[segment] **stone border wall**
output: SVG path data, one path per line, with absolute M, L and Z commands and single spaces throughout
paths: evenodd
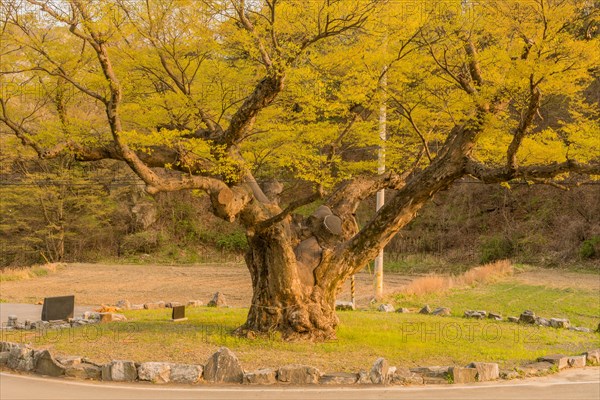
M 304 385 L 311 384 L 334 385 L 370 384 L 381 385 L 411 385 L 465 383 L 517 378 L 527 376 L 543 375 L 557 372 L 565 368 L 582 368 L 588 365 L 600 365 L 600 349 L 591 350 L 581 355 L 572 356 L 558 355 L 549 355 L 510 371 L 500 370 L 498 364 L 492 363 L 473 362 L 465 366 L 439 366 L 412 368 L 390 366 L 387 360 L 383 358 L 377 359 L 369 371 L 363 370 L 356 373 L 321 373 L 317 368 L 306 365 L 288 365 L 277 368 L 269 368 L 252 371 L 244 371 L 237 357 L 227 348 L 223 347 L 211 356 L 205 365 L 185 364 L 162 362 L 149 362 L 139 363 L 128 360 L 113 360 L 105 364 L 99 364 L 83 357 L 71 356 L 54 356 L 47 350 L 36 350 L 26 345 L 9 342 L 0 342 L 0 367 L 47 376 L 122 382 L 147 381 L 158 384 L 172 383 L 187 384 L 210 383 L 229 383 L 261 385 L 279 384 L 286 385 Z

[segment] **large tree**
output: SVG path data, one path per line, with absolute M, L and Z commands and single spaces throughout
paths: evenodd
M 14 0 L 3 5 L 0 119 L 4 128 L 47 159 L 68 153 L 83 161 L 112 159 L 124 161 L 146 184 L 147 192 L 190 190 L 209 194 L 214 214 L 228 221 L 238 220 L 245 228 L 249 246 L 246 258 L 254 293 L 246 323 L 239 329 L 239 333 L 281 331 L 286 338 L 331 339 L 338 323 L 333 303 L 343 282 L 366 265 L 411 220 L 428 200 L 464 176 L 495 184 L 517 179 L 543 183 L 572 172 L 588 177 L 600 174 L 599 106 L 589 94 L 600 64 L 597 9 L 593 1 L 555 0 L 467 2 L 396 2 L 357 0 L 203 0 L 124 0 L 86 1 Z M 390 138 L 386 143 L 387 172 L 378 175 L 374 156 L 380 145 L 377 133 L 377 111 L 382 100 L 388 102 Z M 392 198 L 363 227 L 358 225 L 355 214 L 359 204 L 381 189 L 389 189 Z M 321 206 L 307 218 L 294 213 L 299 207 L 315 203 Z M 281 196 L 283 189 L 291 185 L 307 196 Z

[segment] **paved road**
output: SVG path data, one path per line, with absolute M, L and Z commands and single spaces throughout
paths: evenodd
M 84 382 L 0 373 L 0 399 L 5 400 L 44 400 L 57 399 L 66 400 L 83 399 L 87 400 L 158 399 L 215 399 L 219 400 L 232 399 L 236 400 L 245 399 L 284 399 L 288 400 L 303 399 L 352 400 L 375 399 L 412 399 L 416 400 L 435 399 L 445 399 L 534 400 L 566 400 L 596 400 L 600 399 L 600 368 L 596 367 L 579 370 L 570 370 L 548 377 L 509 382 L 495 382 L 467 385 L 450 385 L 423 387 L 357 387 L 335 388 L 307 387 L 253 387 L 233 386 L 159 387 L 149 384 L 88 383 Z
M 26 320 L 37 321 L 41 319 L 42 305 L 14 303 L 0 303 L 0 323 L 6 323 L 9 315 L 15 315 L 18 317 L 18 321 L 23 322 Z M 95 307 L 87 306 L 75 306 L 74 316 L 80 316 L 86 311 L 90 311 Z

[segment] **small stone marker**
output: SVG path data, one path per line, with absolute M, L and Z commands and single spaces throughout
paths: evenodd
M 188 319 L 185 316 L 185 306 L 176 306 L 172 308 L 172 321 L 176 322 L 180 321 L 184 321 Z
M 66 296 L 54 297 L 45 298 L 43 304 L 41 320 L 43 321 L 62 320 L 67 320 L 74 317 L 74 295 L 70 296 Z

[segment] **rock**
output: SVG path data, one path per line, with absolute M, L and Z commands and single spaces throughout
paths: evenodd
M 216 292 L 206 306 L 211 307 L 224 307 L 227 305 L 225 297 L 221 292 Z
M 211 356 L 204 368 L 204 379 L 210 382 L 238 383 L 242 383 L 243 379 L 243 371 L 239 361 L 235 354 L 225 347 L 221 347 L 218 351 Z
M 395 311 L 398 313 L 410 313 L 410 310 L 407 308 L 399 308 Z
M 170 363 L 170 380 L 175 383 L 189 384 L 193 384 L 198 383 L 202 379 L 203 371 L 203 365 L 186 364 L 182 364 Z
M 477 381 L 477 376 L 478 372 L 476 368 L 451 367 L 449 371 L 449 374 L 452 379 L 453 383 L 457 384 L 460 383 L 469 383 Z
M 546 362 L 538 362 L 534 363 L 530 363 L 516 369 L 523 374 L 531 375 L 535 375 L 546 374 L 551 371 L 554 366 L 552 363 Z
M 370 379 L 369 374 L 368 372 L 364 370 L 360 370 L 358 374 L 358 379 L 357 383 L 360 384 L 370 384 L 372 383 Z
M 428 306 L 430 305 L 426 305 L 418 312 L 421 314 L 431 314 L 431 310 L 432 311 L 430 307 Z
M 500 321 L 503 319 L 501 314 L 497 313 L 490 312 L 488 315 L 488 318 L 491 319 L 495 320 Z
M 401 384 L 405 385 L 416 384 L 423 384 L 424 382 L 423 377 L 416 373 L 412 372 L 407 368 L 401 368 L 403 367 L 395 369 L 397 370 L 392 375 L 390 380 L 392 384 Z
M 188 307 L 199 307 L 204 305 L 204 303 L 202 301 L 198 300 L 189 300 L 187 304 Z
M 102 367 L 102 380 L 108 381 L 127 382 L 131 381 L 135 381 L 137 377 L 137 369 L 133 361 L 114 360 L 106 364 Z
M 388 382 L 389 365 L 386 359 L 381 357 L 376 360 L 371 369 L 369 375 L 370 379 L 373 384 L 384 384 Z
M 572 356 L 568 358 L 568 363 L 569 367 L 574 368 L 582 368 L 586 366 L 586 357 L 585 355 L 582 355 L 578 356 Z
M 510 316 L 508 318 L 509 323 L 510 322 L 517 323 L 519 322 L 519 318 L 518 317 Z
M 149 381 L 153 383 L 159 384 L 168 383 L 170 380 L 171 367 L 169 363 L 159 362 L 146 362 L 139 365 L 137 369 L 138 379 L 144 381 Z
M 23 346 L 21 345 L 16 343 L 3 341 L 1 342 L 0 343 L 0 352 L 9 352 L 14 348 L 18 348 Z
M 100 313 L 101 317 L 100 322 L 105 323 L 110 322 L 114 322 L 127 321 L 127 319 L 124 314 L 110 313 Z
M 430 314 L 434 315 L 443 316 L 447 316 L 451 315 L 451 311 L 449 308 L 443 307 L 438 307 Z
M 535 323 L 540 326 L 544 326 L 549 327 L 550 325 L 549 319 L 548 321 L 547 319 L 540 317 L 536 317 L 535 319 Z
M 15 315 L 10 315 L 8 316 L 7 325 L 5 326 L 10 327 L 14 327 L 17 325 L 17 321 L 18 317 Z
M 551 327 L 558 328 L 569 328 L 570 326 L 570 321 L 567 319 L 551 318 L 549 321 Z
M 477 379 L 481 382 L 486 381 L 490 381 L 495 380 L 499 378 L 499 367 L 497 363 L 493 363 L 473 362 L 466 367 L 471 368 L 477 368 Z
M 10 349 L 9 357 L 6 363 L 7 367 L 15 370 L 26 371 L 33 371 L 35 366 L 34 359 L 34 351 L 27 346 L 21 346 L 17 345 Z
M 266 385 L 273 384 L 277 383 L 277 371 L 269 368 L 264 368 L 266 369 L 261 369 L 251 372 L 244 374 L 244 384 L 251 384 Z
M 101 319 L 101 315 L 97 312 L 87 311 L 83 313 L 83 318 L 87 320 L 99 320 Z
M 146 303 L 143 305 L 144 309 L 157 309 L 162 307 L 159 307 L 159 303 L 157 302 L 153 302 L 155 303 Z
M 358 379 L 358 375 L 349 373 L 338 372 L 334 373 L 324 374 L 320 379 L 320 383 L 326 385 L 346 385 L 353 384 L 357 383 Z
M 592 365 L 599 365 L 600 363 L 600 349 L 594 349 L 596 350 L 591 350 L 585 353 L 586 357 L 588 363 Z
M 72 367 L 81 364 L 82 360 L 82 357 L 76 356 L 56 356 L 55 358 L 59 363 L 65 367 Z
M 157 302 L 158 308 L 166 308 L 166 303 L 163 301 L 159 301 Z
M 395 311 L 394 307 L 390 304 L 382 304 L 378 307 L 378 311 L 383 312 L 393 312 Z
M 535 324 L 536 321 L 536 317 L 533 311 L 527 310 L 520 315 L 519 320 L 520 323 L 531 324 Z
M 509 380 L 516 379 L 520 377 L 520 375 L 517 371 L 511 370 L 501 370 L 500 372 L 500 376 L 502 379 Z
M 144 304 L 134 304 L 130 305 L 130 310 L 140 310 L 144 309 Z
M 355 306 L 353 302 L 349 301 L 336 301 L 335 306 L 336 306 L 336 310 L 343 311 L 351 311 L 355 310 Z
M 172 308 L 183 305 L 179 302 L 169 302 L 165 304 L 165 307 L 168 308 Z
M 485 314 L 480 313 L 482 312 L 471 310 L 466 310 L 464 313 L 464 317 L 466 318 L 481 319 L 485 318 Z
M 44 350 L 37 358 L 35 367 L 35 371 L 37 374 L 55 377 L 64 375 L 65 371 L 65 367 L 55 360 L 52 356 L 48 350 Z
M 96 365 L 88 363 L 82 362 L 82 363 L 68 367 L 68 365 L 65 370 L 65 376 L 80 379 L 89 379 L 98 380 L 102 379 L 102 368 Z
M 580 332 L 589 333 L 592 331 L 588 328 L 584 327 L 572 327 L 572 326 L 568 328 L 570 330 Z
M 569 366 L 568 362 L 569 358 L 563 355 L 555 354 L 551 355 L 545 356 L 544 357 L 540 357 L 536 360 L 539 362 L 548 362 L 557 366 L 559 370 L 561 370 L 568 367 Z
M 450 368 L 449 366 L 433 366 L 429 367 L 423 367 L 411 368 L 410 371 L 417 374 L 421 375 L 425 378 L 441 378 L 446 379 L 449 374 Z
M 3 351 L 1 352 L 0 353 L 0 366 L 2 365 L 6 365 L 10 356 L 10 351 Z
M 131 303 L 127 300 L 120 300 L 116 303 L 116 307 L 117 307 L 123 310 L 129 310 L 131 307 Z
M 277 376 L 279 382 L 294 384 L 317 384 L 319 381 L 321 375 L 318 369 L 314 367 L 310 366 L 302 365 L 298 365 L 294 364 L 281 367 L 278 371 Z

